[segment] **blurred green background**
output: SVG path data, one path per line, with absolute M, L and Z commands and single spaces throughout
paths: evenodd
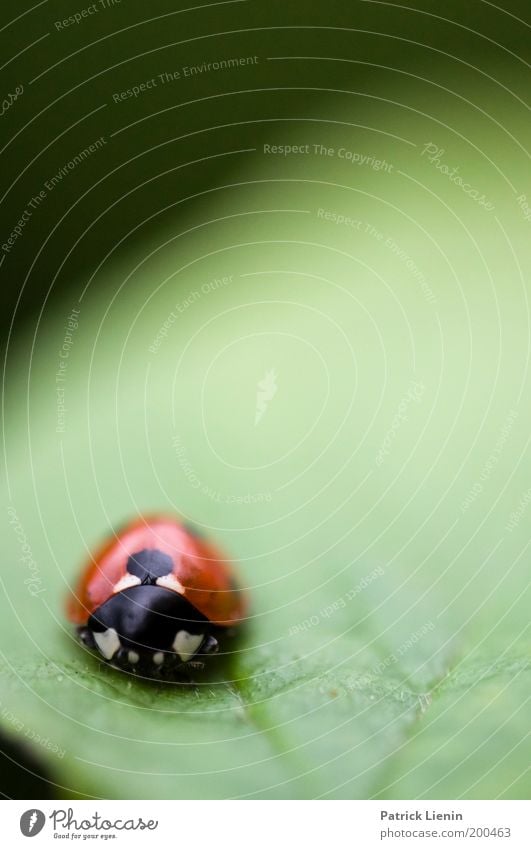
M 530 332 L 529 24 L 526 4 L 432 4 L 227 2 L 190 9 L 170 2 L 97 4 L 77 23 L 56 25 L 89 5 L 50 1 L 42 4 L 2 4 L 3 96 L 24 89 L 2 116 L 2 314 L 4 366 L 3 609 L 0 633 L 3 794 L 13 797 L 194 798 L 521 798 L 529 796 L 529 527 L 531 488 L 529 456 Z M 145 684 L 103 668 L 78 647 L 63 616 L 63 599 L 90 549 L 131 515 L 171 510 L 200 526 L 233 555 L 252 600 L 252 617 L 238 652 L 192 689 Z M 99 147 L 70 170 L 67 163 L 99 138 Z M 28 208 L 20 237 L 6 242 Z M 152 80 L 136 97 L 121 94 Z M 223 59 L 235 67 L 207 68 Z

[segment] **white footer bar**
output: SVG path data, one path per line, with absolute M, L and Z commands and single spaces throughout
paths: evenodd
M 347 800 L 343 801 L 119 801 L 9 801 L 2 802 L 0 808 L 2 843 L 5 847 L 31 846 L 35 849 L 67 844 L 126 847 L 174 847 L 178 849 L 200 849 L 205 846 L 220 849 L 282 849 L 293 846 L 299 849 L 351 849 L 370 849 L 374 847 L 478 847 L 509 849 L 531 849 L 531 803 L 524 801 L 424 801 L 420 802 Z

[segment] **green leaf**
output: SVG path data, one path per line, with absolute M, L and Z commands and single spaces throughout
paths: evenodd
M 24 741 L 48 768 L 58 795 L 146 798 L 526 797 L 529 786 L 525 749 L 529 728 L 529 538 L 528 313 L 519 266 L 498 221 L 423 160 L 419 150 L 427 132 L 418 118 L 403 129 L 418 147 L 394 144 L 392 172 L 364 169 L 339 157 L 256 158 L 227 178 L 228 187 L 181 219 L 165 220 L 157 237 L 129 239 L 111 259 L 73 283 L 69 295 L 46 306 L 42 323 L 21 336 L 8 373 L 2 588 L 0 725 L 5 735 Z M 110 670 L 78 646 L 64 615 L 63 600 L 90 550 L 131 515 L 171 510 L 196 523 L 233 555 L 253 603 L 251 619 L 237 651 L 193 686 L 151 685 Z M 357 128 L 308 125 L 298 141 L 359 150 L 390 159 L 389 138 Z M 437 143 L 503 204 L 506 197 L 495 178 L 478 172 L 469 146 L 441 124 Z M 517 246 L 520 268 L 530 259 L 518 208 L 509 206 L 503 224 Z M 509 159 L 510 145 L 493 131 L 482 138 L 487 150 Z M 73 309 L 80 309 L 78 325 L 67 338 L 65 328 Z M 68 350 L 64 380 L 57 384 L 61 350 Z M 339 215 L 364 222 L 363 231 L 338 221 Z M 269 139 L 278 144 L 288 135 L 276 127 Z M 58 387 L 64 390 L 65 418 L 58 409 Z

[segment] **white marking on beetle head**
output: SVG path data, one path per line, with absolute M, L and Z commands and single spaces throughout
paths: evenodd
M 121 645 L 117 632 L 114 628 L 110 628 L 103 632 L 93 632 L 94 639 L 102 656 L 109 660 L 113 657 L 116 652 L 120 649 Z
M 164 660 L 164 656 L 163 652 L 155 652 L 153 656 L 153 661 L 156 665 L 161 666 Z
M 128 653 L 128 660 L 130 664 L 134 665 L 138 663 L 139 659 L 139 655 L 136 651 L 130 650 Z
M 185 589 L 183 586 L 172 573 L 170 573 L 157 578 L 156 583 L 159 586 L 170 589 L 180 594 L 185 595 Z
M 204 635 L 191 634 L 183 630 L 182 630 L 177 633 L 172 645 L 173 648 L 180 657 L 183 662 L 186 662 L 195 655 L 204 638 Z
M 141 584 L 140 578 L 127 572 L 114 586 L 113 589 L 113 593 L 117 593 L 131 587 L 136 586 Z

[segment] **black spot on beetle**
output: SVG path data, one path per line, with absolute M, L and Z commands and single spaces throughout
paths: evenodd
M 127 570 L 130 574 L 139 578 L 142 584 L 155 584 L 157 579 L 171 573 L 173 568 L 173 562 L 171 557 L 158 549 L 145 549 L 130 556 L 127 563 Z

